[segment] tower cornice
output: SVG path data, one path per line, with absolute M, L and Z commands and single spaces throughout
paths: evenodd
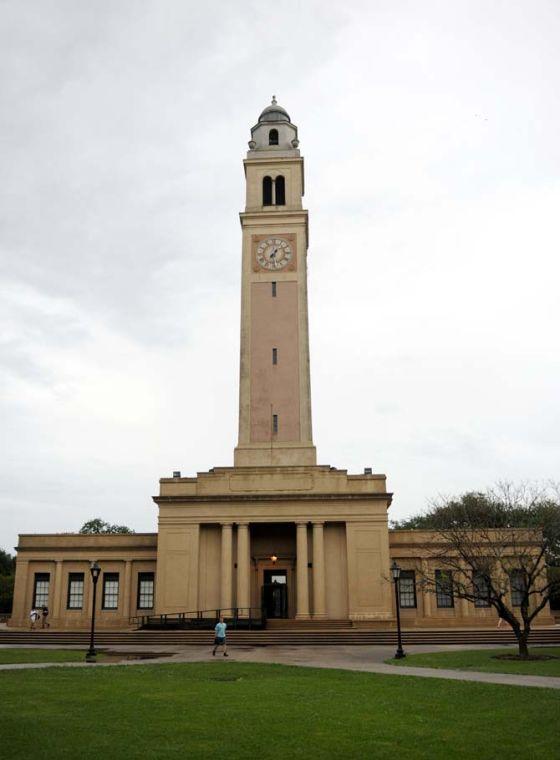
M 298 151 L 296 155 L 289 151 L 279 152 L 265 151 L 253 156 L 251 155 L 244 159 L 243 163 L 245 167 L 249 165 L 253 166 L 259 164 L 268 165 L 277 163 L 284 165 L 288 163 L 299 164 L 304 165 L 304 158 L 300 156 Z
M 257 210 L 248 210 L 238 213 L 242 224 L 244 227 L 252 222 L 256 225 L 269 224 L 281 224 L 285 222 L 291 224 L 306 224 L 308 221 L 308 211 L 305 209 L 286 210 L 283 206 L 282 210 L 274 211 L 263 211 L 260 206 Z

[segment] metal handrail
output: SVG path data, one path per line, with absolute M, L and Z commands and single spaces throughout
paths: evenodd
M 234 608 L 215 608 L 207 610 L 196 610 L 167 613 L 162 613 L 154 615 L 129 616 L 129 624 L 144 628 L 152 624 L 158 624 L 164 627 L 171 623 L 182 623 L 187 627 L 190 621 L 194 622 L 198 621 L 208 623 L 218 619 L 223 615 L 230 627 L 236 629 L 241 620 L 244 627 L 252 628 L 255 623 L 261 625 L 265 622 L 263 612 L 260 608 L 242 607 Z

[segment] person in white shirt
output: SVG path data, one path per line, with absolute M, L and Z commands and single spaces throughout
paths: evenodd
M 223 615 L 221 615 L 219 621 L 215 627 L 215 632 L 214 647 L 212 655 L 215 656 L 217 648 L 221 646 L 223 647 L 223 656 L 228 657 L 226 641 L 226 631 L 227 625 L 224 621 Z
M 31 623 L 31 630 L 35 630 L 35 624 L 39 619 L 40 618 L 40 614 L 36 607 L 33 607 L 29 615 Z

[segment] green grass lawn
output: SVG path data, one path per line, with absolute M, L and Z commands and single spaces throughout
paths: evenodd
M 84 661 L 85 657 L 85 650 L 60 650 L 40 648 L 0 648 L 0 664 L 33 663 L 62 662 Z
M 196 758 L 283 758 L 388 758 L 392 760 L 454 758 L 496 759 L 558 756 L 557 724 L 560 713 L 560 691 L 353 672 L 221 661 L 208 663 L 41 669 L 0 672 L 0 746 L 10 760 L 33 758 L 125 759 Z
M 494 655 L 505 654 L 517 654 L 517 648 L 478 650 L 468 650 L 415 654 L 407 654 L 406 658 L 401 660 L 390 659 L 385 662 L 392 664 L 431 668 L 443 668 L 473 671 L 509 673 L 524 675 L 556 676 L 560 677 L 560 647 L 534 647 L 530 649 L 530 654 L 546 654 L 555 656 L 559 659 L 539 661 L 513 661 L 492 659 Z

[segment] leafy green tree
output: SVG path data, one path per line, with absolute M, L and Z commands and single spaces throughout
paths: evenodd
M 5 551 L 0 549 L 0 613 L 6 613 L 11 612 L 13 600 L 13 596 L 15 576 L 15 557 Z
M 9 613 L 12 609 L 15 575 L 11 574 L 9 575 L 0 575 L 0 613 Z
M 1 549 L 0 550 L 0 575 L 12 575 L 15 571 L 15 556 L 10 555 L 9 553 Z
M 134 534 L 134 531 L 126 526 L 122 525 L 111 524 L 99 518 L 95 518 L 85 523 L 84 523 L 79 532 L 81 534 Z

